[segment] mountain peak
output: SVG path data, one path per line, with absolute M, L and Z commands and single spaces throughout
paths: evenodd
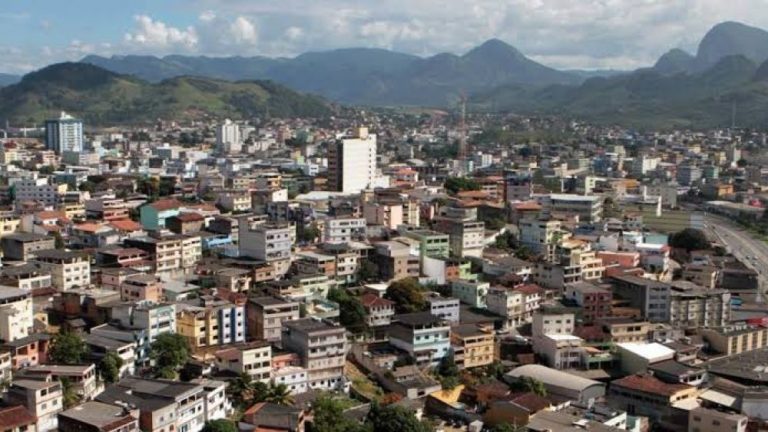
M 706 33 L 699 46 L 696 58 L 696 69 L 701 70 L 709 68 L 725 57 L 735 55 L 742 55 L 752 61 L 759 64 L 768 59 L 768 33 L 764 30 L 741 23 L 728 21 L 716 25 Z
M 657 72 L 666 75 L 672 75 L 689 71 L 694 60 L 693 56 L 687 52 L 681 49 L 675 48 L 662 55 L 655 64 L 652 69 Z
M 28 85 L 35 85 L 40 83 L 53 84 L 63 87 L 73 89 L 88 88 L 107 83 L 112 81 L 120 75 L 95 65 L 88 63 L 65 62 L 47 66 L 37 71 L 29 73 L 22 78 L 21 84 Z
M 498 57 L 505 56 L 519 58 L 525 57 L 513 46 L 499 39 L 493 38 L 474 48 L 465 54 L 464 57 Z

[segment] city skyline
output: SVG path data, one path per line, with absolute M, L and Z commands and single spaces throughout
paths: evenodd
M 682 48 L 694 53 L 699 40 L 708 29 L 719 22 L 732 20 L 763 28 L 768 27 L 768 13 L 763 0 L 738 0 L 726 3 L 713 0 L 638 3 L 623 0 L 575 2 L 557 0 L 492 2 L 484 0 L 462 1 L 447 9 L 443 3 L 430 0 L 407 2 L 393 0 L 373 3 L 336 0 L 320 4 L 303 0 L 291 0 L 286 2 L 254 1 L 177 0 L 164 2 L 139 1 L 118 3 L 78 0 L 64 4 L 35 1 L 6 4 L 0 14 L 6 35 L 0 46 L 0 72 L 21 74 L 55 62 L 77 60 L 89 54 L 108 55 L 161 55 L 174 54 L 221 56 L 293 56 L 304 52 L 353 47 L 377 47 L 424 56 L 442 52 L 462 53 L 487 39 L 498 38 L 510 43 L 535 60 L 559 69 L 633 69 L 649 65 L 670 48 Z

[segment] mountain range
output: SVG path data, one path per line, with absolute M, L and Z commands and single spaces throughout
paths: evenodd
M 293 58 L 245 57 L 203 57 L 172 55 L 164 57 L 140 56 L 85 57 L 81 63 L 112 71 L 112 79 L 124 83 L 141 83 L 140 87 L 163 94 L 183 83 L 214 83 L 205 97 L 213 97 L 220 103 L 208 112 L 243 112 L 242 107 L 226 108 L 238 86 L 255 86 L 285 89 L 271 82 L 340 103 L 377 106 L 453 106 L 462 94 L 470 95 L 470 109 L 507 110 L 522 113 L 563 114 L 594 121 L 653 127 L 703 127 L 729 125 L 734 107 L 741 125 L 762 125 L 768 105 L 768 31 L 734 22 L 725 22 L 715 26 L 702 38 L 695 55 L 677 48 L 666 52 L 653 66 L 633 71 L 560 71 L 538 63 L 503 41 L 492 39 L 462 55 L 443 53 L 426 58 L 382 49 L 355 48 L 306 53 Z M 176 107 L 169 100 L 157 102 L 152 114 L 174 114 Z M 6 86 L 3 93 L 24 94 L 26 76 L 19 84 Z M 0 114 L 24 109 L 1 108 L 8 103 L 0 101 Z M 187 114 L 195 111 L 185 99 L 182 105 Z M 105 118 L 118 118 L 119 110 L 113 108 Z M 39 99 L 36 106 L 47 104 L 53 110 L 55 104 Z M 263 99 L 272 104 L 278 103 L 274 97 Z M 322 104 L 317 98 L 308 98 L 316 104 Z M 290 93 L 293 101 L 301 97 Z
M 279 117 L 305 117 L 326 116 L 331 113 L 328 103 L 319 97 L 300 94 L 281 85 L 268 81 L 231 81 L 193 77 L 175 77 L 154 84 L 132 76 L 118 74 L 87 63 L 59 63 L 24 76 L 19 83 L 0 88 L 0 118 L 21 124 L 39 123 L 48 118 L 55 118 L 59 111 L 66 111 L 82 118 L 90 124 L 109 124 L 151 122 L 160 119 L 199 119 L 208 117 L 221 118 L 225 117 L 244 118 L 267 114 Z

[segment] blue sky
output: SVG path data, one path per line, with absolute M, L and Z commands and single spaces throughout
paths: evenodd
M 306 51 L 361 46 L 386 48 L 423 55 L 446 51 L 461 53 L 491 37 L 505 40 L 536 60 L 558 68 L 632 68 L 649 65 L 670 48 L 679 47 L 695 52 L 697 42 L 713 24 L 731 19 L 768 29 L 768 0 L 278 0 L 3 0 L 0 7 L 0 72 L 23 73 L 58 61 L 77 60 L 88 54 L 148 54 L 155 55 L 178 54 L 223 56 L 234 55 L 292 56 Z

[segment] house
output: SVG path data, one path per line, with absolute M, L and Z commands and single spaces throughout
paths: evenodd
M 22 233 L 13 233 L 3 236 L 0 240 L 2 247 L 3 257 L 8 260 L 28 261 L 32 259 L 36 252 L 43 250 L 50 250 L 55 248 L 55 239 L 50 236 L 40 234 Z
M 278 342 L 281 340 L 283 323 L 289 321 L 298 320 L 300 316 L 299 302 L 282 300 L 274 297 L 264 296 L 249 299 L 246 307 L 247 323 L 247 331 L 250 337 L 271 342 Z
M 5 396 L 5 401 L 10 405 L 22 405 L 37 419 L 36 424 L 36 430 L 39 432 L 45 432 L 57 429 L 58 423 L 57 414 L 63 410 L 63 391 L 60 381 L 44 380 L 16 379 L 10 385 Z
M 148 301 L 156 303 L 162 301 L 163 289 L 163 285 L 160 279 L 156 276 L 148 274 L 134 274 L 126 277 L 120 286 L 120 293 L 122 301 Z
M 32 334 L 33 328 L 33 305 L 31 292 L 15 288 L 0 287 L 0 339 L 6 342 L 11 342 L 26 338 Z
M 525 378 L 531 378 L 540 381 L 545 386 L 548 395 L 574 401 L 577 405 L 589 407 L 593 405 L 597 399 L 602 398 L 605 394 L 605 385 L 599 382 L 537 364 L 531 364 L 518 367 L 505 374 L 504 379 L 507 383 L 513 384 Z
M 89 287 L 91 283 L 91 276 L 90 261 L 88 255 L 80 252 L 59 250 L 57 249 L 49 249 L 47 250 L 40 250 L 35 252 L 35 261 L 39 263 L 51 273 L 53 287 L 61 291 L 65 291 L 80 287 L 82 288 Z
M 279 405 L 267 402 L 262 402 L 254 405 L 244 412 L 242 422 L 255 426 L 255 431 L 284 432 L 304 432 L 305 428 L 305 423 L 304 410 L 294 407 Z
M 21 371 L 21 375 L 28 379 L 32 379 L 56 382 L 66 379 L 70 382 L 74 391 L 84 400 L 90 400 L 101 390 L 101 386 L 97 381 L 95 364 L 77 365 L 70 365 L 49 364 L 43 365 L 32 366 Z
M 688 432 L 746 432 L 749 418 L 745 415 L 703 407 L 698 407 L 689 411 L 688 424 Z
M 141 207 L 140 212 L 140 221 L 142 226 L 148 230 L 156 230 L 166 228 L 166 222 L 168 218 L 176 216 L 180 213 L 181 203 L 174 199 L 162 199 Z
M 495 337 L 492 332 L 480 329 L 478 326 L 469 324 L 455 326 L 451 328 L 451 343 L 457 365 L 461 369 L 470 369 L 476 367 L 487 366 L 494 362 L 497 356 L 496 350 Z
M 12 432 L 36 432 L 36 426 L 37 420 L 33 414 L 23 405 L 14 405 L 0 408 L 0 427 L 3 431 Z
M 139 432 L 138 419 L 129 408 L 95 401 L 88 401 L 68 410 L 62 412 L 58 414 L 58 428 L 60 432 Z
M 1 347 L 11 353 L 11 361 L 13 370 L 17 370 L 47 362 L 47 353 L 51 338 L 48 334 L 36 333 L 29 336 L 4 343 Z
M 390 324 L 395 313 L 394 306 L 395 303 L 389 300 L 380 297 L 372 293 L 366 293 L 361 296 L 360 301 L 366 311 L 366 324 L 370 327 L 382 326 Z
M 284 348 L 296 352 L 301 359 L 301 366 L 308 370 L 308 386 L 313 389 L 343 389 L 345 385 L 344 367 L 347 350 L 346 332 L 345 328 L 331 323 L 310 318 L 304 318 L 285 322 L 282 337 L 282 344 Z
M 215 364 L 217 369 L 221 371 L 229 371 L 238 374 L 246 373 L 253 377 L 256 381 L 267 382 L 271 379 L 272 363 L 272 348 L 271 344 L 265 341 L 258 341 L 245 344 L 240 344 L 220 350 L 215 352 Z
M 389 329 L 390 344 L 407 352 L 417 364 L 437 366 L 442 359 L 447 355 L 450 349 L 450 326 L 446 321 L 428 312 L 413 313 L 397 315 L 394 322 Z
M 691 399 L 695 399 L 698 394 L 697 388 L 686 384 L 669 384 L 651 375 L 639 375 L 633 374 L 611 382 L 607 399 L 609 405 L 614 408 L 624 410 L 631 416 L 646 416 L 653 422 L 662 426 L 675 427 L 675 411 L 674 404 Z

